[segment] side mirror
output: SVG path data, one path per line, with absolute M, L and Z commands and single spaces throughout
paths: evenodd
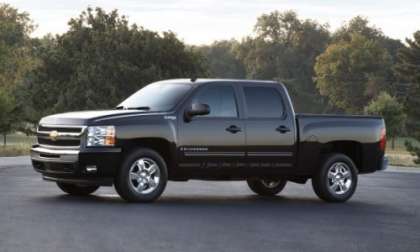
M 193 103 L 190 108 L 188 108 L 185 112 L 185 120 L 189 122 L 194 116 L 207 115 L 210 113 L 210 107 L 206 104 L 197 103 Z

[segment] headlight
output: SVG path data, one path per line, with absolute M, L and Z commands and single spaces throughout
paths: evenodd
M 89 147 L 102 146 L 114 146 L 115 144 L 115 127 L 113 126 L 90 126 L 89 128 L 88 126 L 87 142 L 87 146 Z

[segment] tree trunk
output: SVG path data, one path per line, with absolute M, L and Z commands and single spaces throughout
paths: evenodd
M 392 137 L 391 140 L 391 147 L 393 151 L 395 147 L 395 137 Z
M 3 146 L 6 146 L 7 139 L 6 138 L 7 134 L 3 133 Z

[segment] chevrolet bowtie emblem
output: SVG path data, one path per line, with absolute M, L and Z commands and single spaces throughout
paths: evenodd
M 58 133 L 55 129 L 53 132 L 52 130 L 49 134 L 49 136 L 50 140 L 55 141 L 56 141 L 59 134 Z

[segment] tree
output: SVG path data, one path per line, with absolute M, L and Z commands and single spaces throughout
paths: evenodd
M 405 103 L 411 123 L 409 126 L 414 137 L 418 140 L 420 140 L 420 112 L 419 108 L 420 104 L 420 30 L 414 33 L 413 39 L 408 39 L 406 40 L 408 47 L 400 49 L 398 56 L 398 61 L 395 70 L 399 78 L 407 82 L 408 84 L 408 94 L 405 100 Z M 420 163 L 420 148 L 407 141 L 406 145 L 409 151 L 417 157 L 416 163 Z
M 16 128 L 22 117 L 22 110 L 18 105 L 16 99 L 16 95 L 27 75 L 33 68 L 37 62 L 31 56 L 30 40 L 29 36 L 33 29 L 33 26 L 28 14 L 24 12 L 20 12 L 16 9 L 6 4 L 0 4 L 0 115 L 0 132 L 4 137 L 4 144 L 6 143 L 6 139 L 5 135 Z
M 313 79 L 314 72 L 313 67 L 316 57 L 323 52 L 326 47 L 330 37 L 327 25 L 320 24 L 315 21 L 307 19 L 299 19 L 296 13 L 292 11 L 282 12 L 274 11 L 274 12 L 260 16 L 255 26 L 255 36 L 251 36 L 244 38 L 238 46 L 234 49 L 236 56 L 244 65 L 247 77 L 254 79 L 266 79 L 279 80 L 287 85 L 294 99 L 295 105 L 298 111 L 313 112 L 321 112 L 325 105 L 322 98 L 316 89 Z
M 100 8 L 93 9 L 89 8 L 78 17 L 70 20 L 68 32 L 54 37 L 50 36 L 34 41 L 35 52 L 41 62 L 39 66 L 31 77 L 31 81 L 26 83 L 26 91 L 23 96 L 30 100 L 32 110 L 39 111 L 30 120 L 36 120 L 46 114 L 71 110 L 97 109 L 101 108 L 105 109 L 114 107 L 123 99 L 150 82 L 169 78 L 192 77 L 206 75 L 202 58 L 190 48 L 187 48 L 172 32 L 166 32 L 159 34 L 135 25 L 129 26 L 127 18 L 119 15 L 116 10 L 107 13 Z
M 404 47 L 404 44 L 399 40 L 393 39 L 384 35 L 382 31 L 378 28 L 369 24 L 369 20 L 367 18 L 360 16 L 356 16 L 350 20 L 345 24 L 334 32 L 332 36 L 332 43 L 337 43 L 341 41 L 345 41 L 350 42 L 353 34 L 358 34 L 370 40 L 375 41 L 381 47 L 385 49 L 388 53 L 390 57 L 391 63 L 385 72 L 385 78 L 387 82 L 387 85 L 383 87 L 386 91 L 395 96 L 399 97 L 401 89 L 404 89 L 404 84 L 399 82 L 396 77 L 392 67 L 396 62 L 397 57 L 397 53 L 400 48 Z
M 370 26 L 367 18 L 360 16 L 356 16 L 335 31 L 332 37 L 332 42 L 351 41 L 352 37 L 352 34 L 356 33 L 365 37 L 372 40 L 376 40 L 384 36 L 381 30 L 373 26 Z
M 7 93 L 6 94 L 5 90 L 0 89 L 0 133 L 2 134 L 3 138 L 3 145 L 6 145 L 6 136 L 12 129 L 13 125 L 13 121 L 11 116 L 10 116 L 15 108 L 15 104 L 13 98 L 14 97 Z
M 392 150 L 395 146 L 395 138 L 403 132 L 405 124 L 406 116 L 403 105 L 398 102 L 396 98 L 391 96 L 385 92 L 381 92 L 378 97 L 370 102 L 365 108 L 365 113 L 372 115 L 378 115 L 383 117 L 385 121 L 386 125 L 387 135 L 391 138 L 392 142 Z
M 196 47 L 195 50 L 202 54 L 206 61 L 210 77 L 217 78 L 245 78 L 245 70 L 244 66 L 240 60 L 236 56 L 234 52 L 234 48 L 238 47 L 238 42 L 234 40 L 224 40 L 222 41 L 216 41 L 208 46 L 204 46 Z
M 332 104 L 341 109 L 349 113 L 361 113 L 370 100 L 378 95 L 379 91 L 387 85 L 387 75 L 386 71 L 390 68 L 391 61 L 389 53 L 374 40 L 369 39 L 355 32 L 351 37 L 350 41 L 343 40 L 329 45 L 325 52 L 318 57 L 315 65 L 315 69 L 317 82 L 317 87 L 322 95 L 327 96 Z

